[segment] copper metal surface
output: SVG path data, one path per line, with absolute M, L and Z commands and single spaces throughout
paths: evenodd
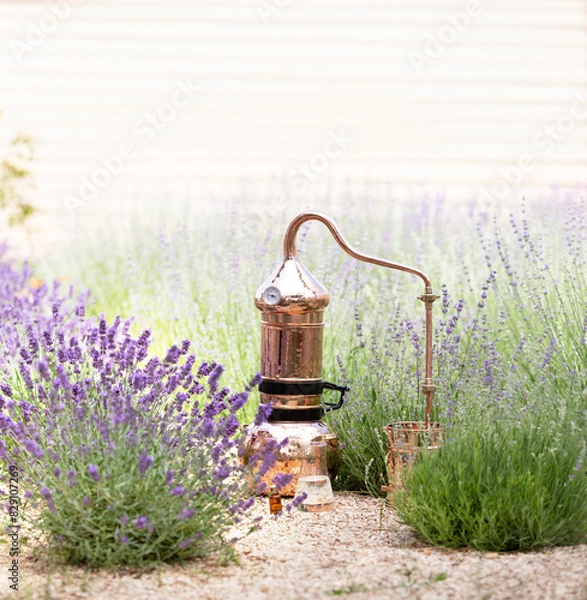
M 275 395 L 271 394 L 261 393 L 261 403 L 270 403 L 275 409 L 285 409 L 296 410 L 322 406 L 321 405 L 322 395 L 309 395 L 291 396 L 293 395 L 283 396 Z
M 275 422 L 266 422 L 258 426 L 250 426 L 247 433 L 247 442 L 245 446 L 243 459 L 246 465 L 253 455 L 262 451 L 263 447 L 270 440 L 282 441 L 288 439 L 286 446 L 281 450 L 276 464 L 266 475 L 263 479 L 269 487 L 272 483 L 273 478 L 277 473 L 292 474 L 294 479 L 285 487 L 281 491 L 282 496 L 289 497 L 294 495 L 298 477 L 305 455 L 305 446 L 311 441 L 325 441 L 327 445 L 327 467 L 330 478 L 334 480 L 339 469 L 341 460 L 341 452 L 340 445 L 335 435 L 327 425 L 321 421 L 295 422 Z
M 309 384 L 322 382 L 323 330 L 323 315 L 330 299 L 328 291 L 299 261 L 295 256 L 283 261 L 259 288 L 255 295 L 255 305 L 261 312 L 261 373 L 265 381 L 277 382 L 283 384 Z M 278 473 L 293 474 L 293 480 L 281 493 L 286 496 L 293 496 L 304 457 L 304 445 L 311 441 L 325 440 L 328 445 L 327 458 L 330 476 L 334 478 L 341 459 L 341 452 L 337 438 L 330 428 L 321 421 L 295 421 L 295 413 L 305 409 L 320 408 L 322 401 L 322 394 L 298 395 L 281 395 L 262 392 L 259 400 L 291 415 L 292 420 L 271 420 L 259 426 L 249 428 L 244 450 L 245 463 L 270 440 L 282 441 L 287 437 L 288 443 L 280 453 L 277 463 L 264 479 L 269 486 L 274 475 Z
M 261 325 L 261 372 L 263 377 L 271 379 L 322 379 L 323 323 L 309 323 L 304 325 L 285 323 L 268 323 L 262 318 Z
M 422 391 L 426 399 L 425 413 L 426 417 L 426 424 L 430 425 L 433 397 L 435 389 L 432 378 L 432 303 L 439 297 L 433 293 L 430 278 L 421 270 L 364 254 L 352 248 L 344 238 L 336 225 L 331 218 L 323 213 L 311 211 L 302 213 L 293 219 L 288 226 L 284 238 L 283 245 L 284 261 L 295 259 L 297 254 L 296 241 L 296 235 L 301 225 L 310 220 L 316 220 L 324 224 L 329 230 L 340 247 L 348 254 L 355 259 L 380 266 L 409 273 L 417 276 L 423 281 L 425 288 L 424 294 L 419 298 L 425 303 L 425 378 Z
M 272 314 L 282 323 L 280 314 L 289 316 L 307 313 L 312 314 L 322 310 L 328 305 L 330 298 L 328 291 L 299 261 L 295 256 L 284 260 L 258 289 L 255 295 L 255 306 L 264 313 Z M 271 287 L 277 288 L 282 296 L 276 304 L 269 304 L 264 297 L 264 292 Z M 313 317 L 307 316 L 302 322 L 310 322 Z
M 261 372 L 264 378 L 276 380 L 289 379 L 304 380 L 322 380 L 323 313 L 330 300 L 328 292 L 295 257 L 283 262 L 258 289 L 255 296 L 255 306 L 262 311 L 261 328 Z M 278 302 L 271 304 L 266 301 L 264 295 L 267 289 L 277 290 L 279 294 Z

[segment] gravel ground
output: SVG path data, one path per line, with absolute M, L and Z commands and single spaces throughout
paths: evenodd
M 382 501 L 349 493 L 338 493 L 333 512 L 310 515 L 296 510 L 275 519 L 268 515 L 267 500 L 259 499 L 254 511 L 268 516 L 262 529 L 235 542 L 240 564 L 220 568 L 213 560 L 197 561 L 181 566 L 168 566 L 143 574 L 129 572 L 91 571 L 61 566 L 51 569 L 45 559 L 28 556 L 22 561 L 20 576 L 20 597 L 35 599 L 148 599 L 155 598 L 223 600 L 228 599 L 255 599 L 305 600 L 343 596 L 355 599 L 504 599 L 547 600 L 552 598 L 587 600 L 587 546 L 550 549 L 533 553 L 482 553 L 468 550 L 456 551 L 430 547 L 418 541 L 408 528 L 398 523 L 392 511 Z M 6 598 L 16 597 L 13 591 Z

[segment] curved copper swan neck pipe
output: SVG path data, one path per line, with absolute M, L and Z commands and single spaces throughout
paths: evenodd
M 316 211 L 310 211 L 299 214 L 289 223 L 284 236 L 283 244 L 284 260 L 297 257 L 296 239 L 297 233 L 303 223 L 310 220 L 316 220 L 322 223 L 327 227 L 337 243 L 345 252 L 355 259 L 380 266 L 413 274 L 424 281 L 425 291 L 419 298 L 424 302 L 426 311 L 425 328 L 425 379 L 422 390 L 426 398 L 426 425 L 429 427 L 432 407 L 432 399 L 435 389 L 432 379 L 432 304 L 438 297 L 433 293 L 430 278 L 421 270 L 367 255 L 353 249 L 344 238 L 333 220 L 326 214 Z
M 321 222 L 328 228 L 335 240 L 342 249 L 355 259 L 369 263 L 410 273 L 420 277 L 423 281 L 426 287 L 431 287 L 431 282 L 427 275 L 417 269 L 367 255 L 359 252 L 352 248 L 344 238 L 334 221 L 326 214 L 316 211 L 302 213 L 293 219 L 288 226 L 284 238 L 283 244 L 284 258 L 294 258 L 297 254 L 297 250 L 295 241 L 298 230 L 303 223 L 310 220 L 316 220 Z

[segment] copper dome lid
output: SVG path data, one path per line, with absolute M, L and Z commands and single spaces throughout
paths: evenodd
M 275 270 L 264 283 L 260 286 L 255 295 L 255 305 L 261 312 L 299 314 L 322 310 L 329 304 L 330 296 L 327 290 L 308 270 L 296 257 L 287 257 Z

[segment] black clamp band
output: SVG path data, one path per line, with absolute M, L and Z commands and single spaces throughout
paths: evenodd
M 263 379 L 259 387 L 259 391 L 266 394 L 283 396 L 298 395 L 302 395 L 306 396 L 313 395 L 317 395 L 321 394 L 324 388 L 324 381 L 305 383 L 288 383 Z
M 324 411 L 322 407 L 319 406 L 315 407 L 311 407 L 299 409 L 292 409 L 274 408 L 268 417 L 268 421 L 288 421 L 292 422 L 309 421 L 319 421 L 324 415 Z
M 336 410 L 342 407 L 345 399 L 350 390 L 347 386 L 341 386 L 325 381 L 305 383 L 289 383 L 272 380 L 263 379 L 259 387 L 260 392 L 271 395 L 286 396 L 303 396 L 320 395 L 325 390 L 330 390 L 339 391 L 341 394 L 339 402 L 335 403 L 325 402 L 323 405 L 325 411 Z M 277 409 L 280 410 L 288 410 L 288 412 L 296 412 L 286 409 Z M 312 420 L 310 419 L 297 419 L 300 420 Z M 283 421 L 289 419 L 279 419 Z

